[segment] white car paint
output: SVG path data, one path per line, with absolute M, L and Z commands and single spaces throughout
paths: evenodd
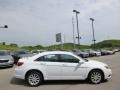
M 93 51 L 95 50 L 91 51 L 92 52 L 96 54 L 96 56 L 101 56 L 101 52 L 97 51 Z
M 15 76 L 16 78 L 25 79 L 25 77 L 26 73 L 30 70 L 38 70 L 42 72 L 44 79 L 45 80 L 83 80 L 87 79 L 89 72 L 94 69 L 99 69 L 103 71 L 105 77 L 103 78 L 106 79 L 110 79 L 112 73 L 110 68 L 105 68 L 109 66 L 105 64 L 104 63 L 92 60 L 89 60 L 87 61 L 77 56 L 72 53 L 63 51 L 48 51 L 50 52 L 46 52 L 40 53 L 34 56 L 27 58 L 23 58 L 19 60 L 19 62 L 23 62 L 24 64 L 15 68 Z M 74 63 L 58 62 L 47 62 L 41 61 L 37 62 L 33 60 L 35 60 L 39 57 L 47 55 L 49 55 L 50 54 L 61 54 L 70 55 L 78 59 L 79 59 L 79 63 Z

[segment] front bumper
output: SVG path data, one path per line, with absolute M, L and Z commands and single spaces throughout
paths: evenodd
M 104 77 L 105 75 L 104 79 L 107 80 L 111 79 L 112 73 L 111 69 L 107 69 L 104 73 Z
M 14 62 L 8 62 L 6 63 L 0 63 L 0 67 L 7 67 L 15 65 L 12 63 Z

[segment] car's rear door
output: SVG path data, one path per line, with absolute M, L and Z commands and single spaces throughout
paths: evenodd
M 43 68 L 45 69 L 46 77 L 48 80 L 57 80 L 61 79 L 61 73 L 62 75 L 61 71 L 62 67 L 61 69 L 62 65 L 63 64 L 59 63 L 59 56 L 56 54 L 49 54 L 41 57 L 42 59 L 39 63 L 42 67 Z

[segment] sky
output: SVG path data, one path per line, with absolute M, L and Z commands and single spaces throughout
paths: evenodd
M 80 35 L 82 38 L 80 41 L 81 44 L 85 44 L 89 45 L 92 44 L 92 26 L 91 22 L 88 18 L 93 18 L 95 19 L 94 23 L 95 35 L 97 42 L 104 40 L 111 39 L 120 39 L 120 0 L 0 0 L 0 27 L 8 24 L 8 28 L 0 28 L 0 42 L 15 43 L 19 44 L 20 45 L 37 45 L 39 44 L 47 46 L 49 45 L 56 44 L 55 35 L 57 33 L 62 33 L 62 37 L 63 39 L 66 43 L 71 42 L 73 42 L 73 35 L 72 16 L 74 20 L 75 29 L 75 36 L 77 36 L 76 20 L 75 13 L 73 13 L 73 9 L 79 10 L 80 14 L 78 14 L 79 22 L 79 29 Z M 77 39 L 76 42 L 77 44 Z

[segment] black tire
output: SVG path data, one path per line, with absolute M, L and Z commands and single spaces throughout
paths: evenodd
M 40 86 L 38 85 L 42 84 L 43 80 L 42 74 L 36 71 L 33 71 L 29 72 L 26 76 L 26 81 L 29 86 L 33 87 Z
M 89 74 L 88 79 L 90 83 L 94 84 L 98 84 L 102 82 L 104 78 L 104 76 L 102 72 L 103 71 L 97 70 L 92 70 Z

